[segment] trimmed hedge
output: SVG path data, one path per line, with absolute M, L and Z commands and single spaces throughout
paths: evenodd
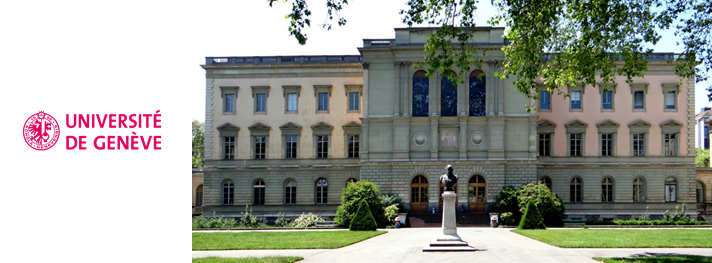
M 527 206 L 521 221 L 520 222 L 518 229 L 546 229 L 544 222 L 533 200 L 530 200 L 527 204 Z
M 341 205 L 337 208 L 336 215 L 334 219 L 339 227 L 350 227 L 352 221 L 355 217 L 361 201 L 367 202 L 369 208 L 372 216 L 378 225 L 384 227 L 388 225 L 393 220 L 388 220 L 385 215 L 384 207 L 381 204 L 380 188 L 375 183 L 366 181 L 359 181 L 354 183 L 348 183 L 346 187 L 342 190 Z
M 371 212 L 368 204 L 365 200 L 361 200 L 357 211 L 353 218 L 349 227 L 350 230 L 364 230 L 375 231 L 377 227 L 376 222 Z
M 633 225 L 631 226 L 640 225 L 706 225 L 710 224 L 706 221 L 675 221 L 653 220 L 616 220 L 612 221 L 590 221 L 586 222 L 586 225 L 617 225 L 622 226 Z

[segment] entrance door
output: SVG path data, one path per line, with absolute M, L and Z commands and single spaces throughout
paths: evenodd
M 446 185 L 442 183 L 440 183 L 439 200 L 439 206 L 441 214 L 443 210 L 443 200 L 442 195 L 446 187 Z M 456 213 L 457 211 L 457 204 L 458 202 L 456 197 L 455 203 Z M 457 189 L 457 183 L 453 185 L 453 187 L 456 191 Z
M 426 178 L 422 175 L 418 175 L 412 180 L 411 187 L 411 212 L 415 213 L 420 212 L 427 212 L 428 208 L 428 183 Z
M 468 183 L 468 208 L 470 212 L 484 212 L 486 208 L 486 183 L 484 179 L 481 175 L 476 175 L 471 177 Z

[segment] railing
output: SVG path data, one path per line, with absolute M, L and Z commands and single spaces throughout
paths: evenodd
M 206 57 L 206 65 L 242 64 L 272 64 L 295 63 L 359 63 L 363 61 L 362 57 L 357 55 L 337 55 L 333 56 L 280 56 L 258 57 Z

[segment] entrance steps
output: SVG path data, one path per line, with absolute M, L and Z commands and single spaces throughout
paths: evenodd
M 409 226 L 415 228 L 426 228 L 430 227 L 437 228 L 442 227 L 442 214 L 438 213 L 434 214 L 430 213 L 412 213 L 408 215 Z M 465 213 L 456 213 L 456 221 L 457 227 L 489 227 L 489 215 L 484 212 L 469 212 Z

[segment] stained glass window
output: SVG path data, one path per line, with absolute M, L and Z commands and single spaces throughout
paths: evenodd
M 486 80 L 484 74 L 481 70 L 476 70 L 471 73 L 470 77 L 469 92 L 469 116 L 486 116 Z
M 450 79 L 446 77 L 441 77 L 441 116 L 457 116 L 457 87 L 456 83 L 453 83 Z
M 425 71 L 419 71 L 414 74 L 413 81 L 413 85 L 412 116 L 428 116 L 429 106 L 429 78 L 425 75 Z

